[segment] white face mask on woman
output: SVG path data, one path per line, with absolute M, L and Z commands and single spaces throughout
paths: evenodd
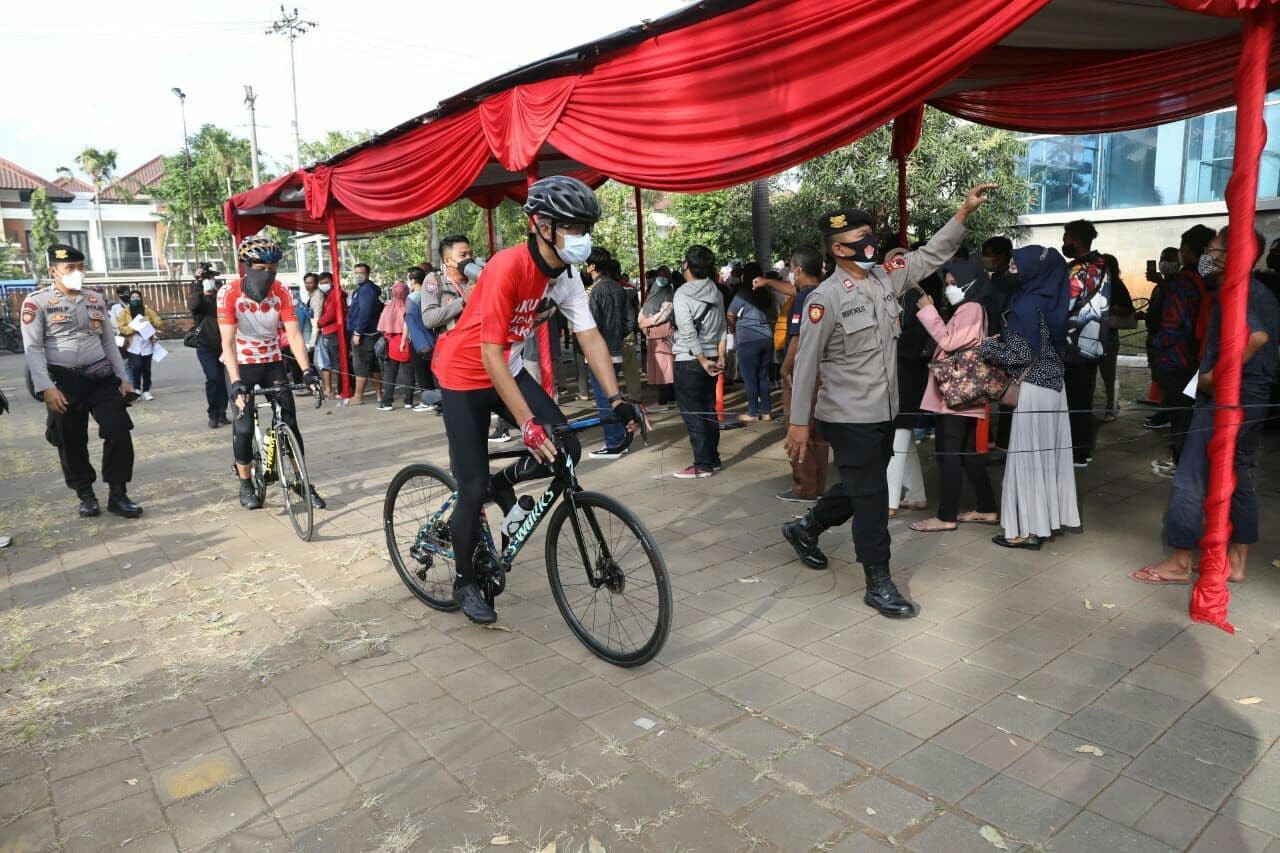
M 947 285 L 945 289 L 945 296 L 950 304 L 954 307 L 964 301 L 965 293 L 961 288 L 955 285 Z

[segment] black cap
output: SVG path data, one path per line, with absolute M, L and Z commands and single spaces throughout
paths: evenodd
M 85 255 L 80 251 L 71 245 L 58 243 L 49 247 L 48 252 L 48 263 L 77 262 L 85 261 Z
M 819 229 L 824 237 L 858 228 L 865 225 L 875 228 L 875 222 L 871 214 L 863 210 L 851 208 L 830 211 L 824 214 L 819 221 Z

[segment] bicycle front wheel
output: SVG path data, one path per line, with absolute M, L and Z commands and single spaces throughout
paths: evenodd
M 446 472 L 432 464 L 413 464 L 399 471 L 392 480 L 384 500 L 383 519 L 389 557 L 402 580 L 414 595 L 429 606 L 442 611 L 456 610 L 458 606 L 453 599 L 453 583 L 456 573 L 449 524 L 450 512 L 444 511 L 446 503 L 456 492 L 456 481 Z
M 672 616 L 672 598 L 666 565 L 650 533 L 631 511 L 611 497 L 599 493 L 585 492 L 568 495 L 552 517 L 546 539 L 546 560 L 549 583 L 557 605 L 571 630 L 594 654 L 618 666 L 633 667 L 649 662 L 661 649 L 669 632 Z
M 265 505 L 267 482 L 266 448 L 264 447 L 262 433 L 255 427 L 253 442 L 253 456 L 251 468 L 251 480 L 257 500 L 260 505 Z
M 310 497 L 310 483 L 303 456 L 296 436 L 290 426 L 282 425 L 276 432 L 277 438 L 276 445 L 277 465 L 283 498 L 291 524 L 299 537 L 304 541 L 310 541 L 313 533 L 313 509 Z

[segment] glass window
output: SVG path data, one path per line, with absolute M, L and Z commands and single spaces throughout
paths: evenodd
M 1047 213 L 1089 210 L 1094 208 L 1099 158 L 1099 135 L 1036 138 L 1028 141 L 1026 176 L 1037 196 L 1032 212 Z
M 1157 135 L 1156 127 L 1106 135 L 1103 138 L 1105 171 L 1102 198 L 1100 206 L 1108 208 L 1122 208 L 1155 205 L 1163 201 L 1155 186 Z
M 1231 173 L 1235 138 L 1235 115 L 1233 110 L 1194 118 L 1188 121 L 1186 144 L 1186 165 L 1184 181 L 1183 201 L 1187 203 L 1218 201 L 1224 200 L 1226 185 Z
M 147 237 L 124 236 L 120 237 L 113 236 L 108 238 L 108 269 L 113 270 L 140 270 L 153 268 L 154 264 L 151 239 Z

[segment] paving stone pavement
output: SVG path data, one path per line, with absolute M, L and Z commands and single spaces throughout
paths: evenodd
M 1086 533 L 1053 539 L 1039 554 L 996 549 L 983 525 L 944 535 L 911 533 L 908 514 L 892 523 L 895 577 L 922 607 L 919 619 L 889 622 L 866 609 L 847 531 L 826 534 L 831 571 L 807 571 L 779 541 L 778 527 L 796 508 L 772 497 L 789 483 L 777 423 L 724 433 L 725 471 L 710 480 L 673 480 L 689 455 L 679 420 L 663 414 L 651 445 L 615 462 L 583 461 L 581 479 L 636 509 L 660 543 L 677 595 L 673 633 L 656 663 L 624 670 L 593 658 L 564 625 L 547 588 L 538 541 L 517 562 L 492 630 L 425 608 L 405 590 L 387 560 L 380 517 L 385 486 L 404 463 L 448 458 L 440 420 L 429 414 L 299 404 L 313 481 L 330 502 L 311 544 L 296 540 L 274 494 L 257 513 L 238 508 L 227 431 L 205 428 L 201 379 L 191 352 L 181 349 L 156 370 L 156 400 L 134 409 L 138 463 L 132 494 L 147 510 L 142 520 L 79 519 L 43 435 L 43 409 L 21 393 L 21 359 L 0 356 L 0 381 L 15 408 L 0 420 L 0 530 L 16 539 L 0 556 L 0 850 L 423 850 L 544 849 L 669 850 L 992 851 L 979 830 L 991 826 L 1012 851 L 1280 851 L 1280 658 L 1276 521 L 1275 436 L 1267 435 L 1260 473 L 1263 541 L 1250 553 L 1250 583 L 1232 589 L 1235 636 L 1187 621 L 1187 589 L 1136 586 L 1124 574 L 1156 557 L 1166 484 L 1146 472 L 1166 437 L 1144 433 L 1138 406 L 1104 429 L 1096 463 L 1080 475 Z

